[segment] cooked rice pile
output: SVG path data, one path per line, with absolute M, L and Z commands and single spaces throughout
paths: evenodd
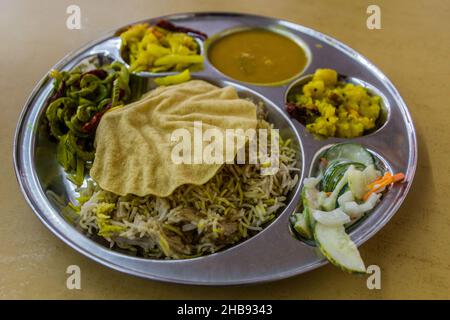
M 280 209 L 286 205 L 287 194 L 297 184 L 299 171 L 296 165 L 296 152 L 290 145 L 290 140 L 284 141 L 280 136 L 280 170 L 274 175 L 260 175 L 260 164 L 225 164 L 209 182 L 201 186 L 184 185 L 175 190 L 173 194 L 164 198 L 152 196 L 140 197 L 131 195 L 121 196 L 102 190 L 90 182 L 87 188 L 80 190 L 79 207 L 72 206 L 77 213 L 77 223 L 91 235 L 97 234 L 109 241 L 111 247 L 126 249 L 144 257 L 177 259 L 194 257 L 212 253 L 250 237 L 263 229 L 264 225 L 275 218 Z M 269 123 L 264 120 L 258 120 L 258 128 L 270 128 Z

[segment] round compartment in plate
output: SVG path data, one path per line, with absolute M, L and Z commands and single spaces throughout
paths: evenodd
M 117 50 L 119 55 L 118 60 L 129 68 L 131 67 L 130 59 L 127 56 L 129 49 L 128 47 L 122 45 L 122 39 L 120 35 L 125 32 L 130 28 L 138 24 L 134 24 L 123 28 L 121 28 L 115 32 L 116 38 L 110 41 L 117 43 L 116 44 L 115 52 Z M 172 70 L 163 71 L 155 72 L 145 70 L 136 72 L 132 71 L 133 74 L 143 77 L 148 77 L 173 75 L 178 73 L 186 69 L 188 69 L 192 72 L 198 71 L 202 70 L 203 66 L 202 64 L 192 64 L 186 68 L 178 71 Z M 197 46 L 197 50 L 196 54 L 204 56 L 204 43 L 205 39 L 191 32 L 188 32 L 187 35 L 192 38 L 195 42 Z M 155 25 L 153 24 L 149 24 L 150 26 Z M 176 30 L 172 32 L 177 32 Z
M 388 187 L 384 192 L 380 202 L 371 210 L 367 212 L 359 219 L 345 226 L 346 232 L 350 235 L 358 230 L 359 227 L 364 224 L 364 221 L 370 217 L 374 213 L 380 216 L 384 215 L 383 211 L 379 211 L 377 207 L 384 206 L 383 202 L 389 192 L 395 193 L 403 187 L 397 184 Z M 331 148 L 342 145 L 352 144 L 354 143 L 343 143 L 329 144 L 319 149 L 313 157 L 309 172 L 305 173 L 305 178 L 310 177 L 316 177 L 321 176 L 320 167 L 321 160 Z M 383 156 L 366 145 L 362 145 L 370 155 L 376 170 L 378 170 L 382 175 L 387 172 L 394 173 L 392 168 L 387 160 Z M 292 223 L 289 223 L 290 229 L 294 237 L 311 246 L 316 246 L 315 240 L 306 238 L 294 230 Z M 300 200 L 296 210 L 292 215 L 303 210 L 303 206 Z M 321 184 L 319 181 L 319 191 Z
M 361 86 L 367 90 L 369 95 L 376 96 L 380 96 L 380 106 L 381 108 L 380 113 L 375 123 L 375 127 L 372 129 L 364 131 L 362 136 L 366 136 L 374 133 L 382 129 L 387 122 L 389 118 L 390 112 L 390 108 L 388 100 L 377 88 L 366 82 L 358 78 L 344 75 L 338 74 L 338 82 L 348 83 L 356 85 Z M 286 106 L 289 104 L 295 104 L 295 96 L 302 93 L 303 86 L 309 82 L 313 79 L 313 75 L 311 73 L 300 78 L 292 83 L 286 91 L 285 98 L 285 102 Z M 303 125 L 305 126 L 309 123 L 305 123 L 305 119 L 303 117 L 298 120 L 295 116 L 291 116 L 299 121 Z M 320 138 L 326 139 L 327 137 L 320 136 Z M 344 139 L 352 139 L 350 138 L 341 138 Z
M 368 211 L 360 218 L 346 225 L 345 226 L 346 232 L 351 235 L 357 232 L 360 227 L 364 228 L 365 221 L 370 218 L 372 214 L 379 216 L 383 215 L 379 208 L 385 206 L 384 201 L 390 201 L 385 199 L 391 196 L 389 193 L 396 193 L 404 187 L 397 184 L 389 187 L 384 191 L 380 201 L 372 210 Z M 351 143 L 339 143 L 327 145 L 318 150 L 312 159 L 312 163 L 309 172 L 305 173 L 305 177 L 317 177 L 323 175 L 320 172 L 320 161 L 331 148 L 342 145 L 351 144 Z M 380 171 L 381 175 L 387 172 L 394 173 L 388 161 L 383 156 L 366 145 L 362 145 L 369 153 L 372 158 L 375 169 Z M 317 243 L 313 240 L 305 237 L 295 230 L 293 224 L 289 223 L 290 231 L 293 237 L 301 241 L 310 246 L 315 247 Z M 300 200 L 296 210 L 292 215 L 298 212 L 303 212 L 303 206 Z M 319 181 L 319 191 L 321 184 Z
M 232 79 L 247 83 L 256 85 L 275 86 L 284 84 L 297 77 L 307 68 L 311 60 L 311 56 L 309 48 L 300 38 L 285 30 L 280 28 L 263 28 L 247 26 L 242 26 L 223 31 L 207 40 L 206 48 L 206 55 L 211 65 L 219 71 Z

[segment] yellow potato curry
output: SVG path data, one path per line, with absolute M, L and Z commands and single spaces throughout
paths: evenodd
M 331 69 L 317 69 L 311 80 L 302 87 L 301 92 L 288 97 L 288 101 L 287 110 L 289 114 L 305 125 L 309 132 L 325 137 L 329 137 L 352 138 L 360 136 L 376 128 L 381 110 L 381 97 L 373 94 L 360 85 L 338 81 L 338 75 L 336 71 Z

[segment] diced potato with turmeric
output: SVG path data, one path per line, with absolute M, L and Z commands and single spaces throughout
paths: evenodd
M 344 87 L 344 91 L 346 95 L 347 100 L 353 102 L 360 103 L 362 99 L 363 99 L 368 96 L 365 88 L 361 86 L 356 86 L 353 84 L 349 83 Z
M 324 82 L 325 86 L 330 87 L 335 86 L 337 82 L 337 73 L 335 70 L 331 69 L 317 69 L 314 74 L 313 78 L 314 82 L 316 80 L 320 80 Z
M 379 117 L 380 113 L 380 108 L 378 104 L 372 104 L 366 107 L 361 107 L 360 109 L 360 113 L 361 115 L 372 119 L 376 119 Z
M 311 81 L 304 86 L 303 87 L 303 94 L 306 96 L 311 97 L 318 98 L 322 97 L 324 92 L 325 86 L 323 81 L 319 80 L 315 81 Z
M 296 94 L 293 101 L 298 108 L 307 109 L 307 112 L 299 113 L 307 116 L 299 120 L 304 121 L 308 130 L 312 133 L 326 137 L 335 136 L 343 138 L 353 138 L 363 135 L 365 131 L 374 129 L 381 112 L 381 97 L 372 94 L 363 86 L 345 82 L 337 81 L 337 72 L 331 69 L 318 69 L 314 74 L 313 79 L 302 86 L 302 94 Z
M 321 115 L 325 117 L 325 118 L 329 118 L 335 116 L 336 110 L 332 105 L 324 101 L 317 101 L 317 99 L 315 103 L 317 107 L 317 108 Z
M 336 121 L 333 121 L 338 119 L 335 117 L 328 119 L 324 117 L 318 117 L 315 122 L 307 125 L 307 129 L 312 132 L 314 132 L 323 136 L 335 136 L 336 126 L 332 123 Z

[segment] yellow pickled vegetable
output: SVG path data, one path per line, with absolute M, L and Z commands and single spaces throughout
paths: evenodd
M 162 86 L 166 86 L 171 85 L 178 84 L 189 81 L 191 79 L 189 70 L 188 69 L 178 74 L 166 76 L 165 77 L 157 78 L 154 80 L 157 85 Z
M 151 26 L 145 23 L 132 26 L 120 35 L 122 43 L 121 48 L 122 55 L 129 64 L 131 72 L 139 72 L 143 71 L 154 72 L 182 71 L 193 65 L 199 65 L 203 63 L 203 56 L 198 54 L 199 47 L 194 38 L 186 33 L 180 32 L 172 32 L 157 26 Z
M 378 119 L 381 111 L 381 98 L 372 94 L 365 88 L 359 85 L 338 81 L 338 75 L 336 71 L 331 69 L 317 69 L 311 80 L 302 87 L 302 93 L 294 96 L 289 102 L 288 112 L 302 122 L 311 133 L 326 137 L 330 137 L 351 138 L 361 136 L 367 131 L 375 128 Z

